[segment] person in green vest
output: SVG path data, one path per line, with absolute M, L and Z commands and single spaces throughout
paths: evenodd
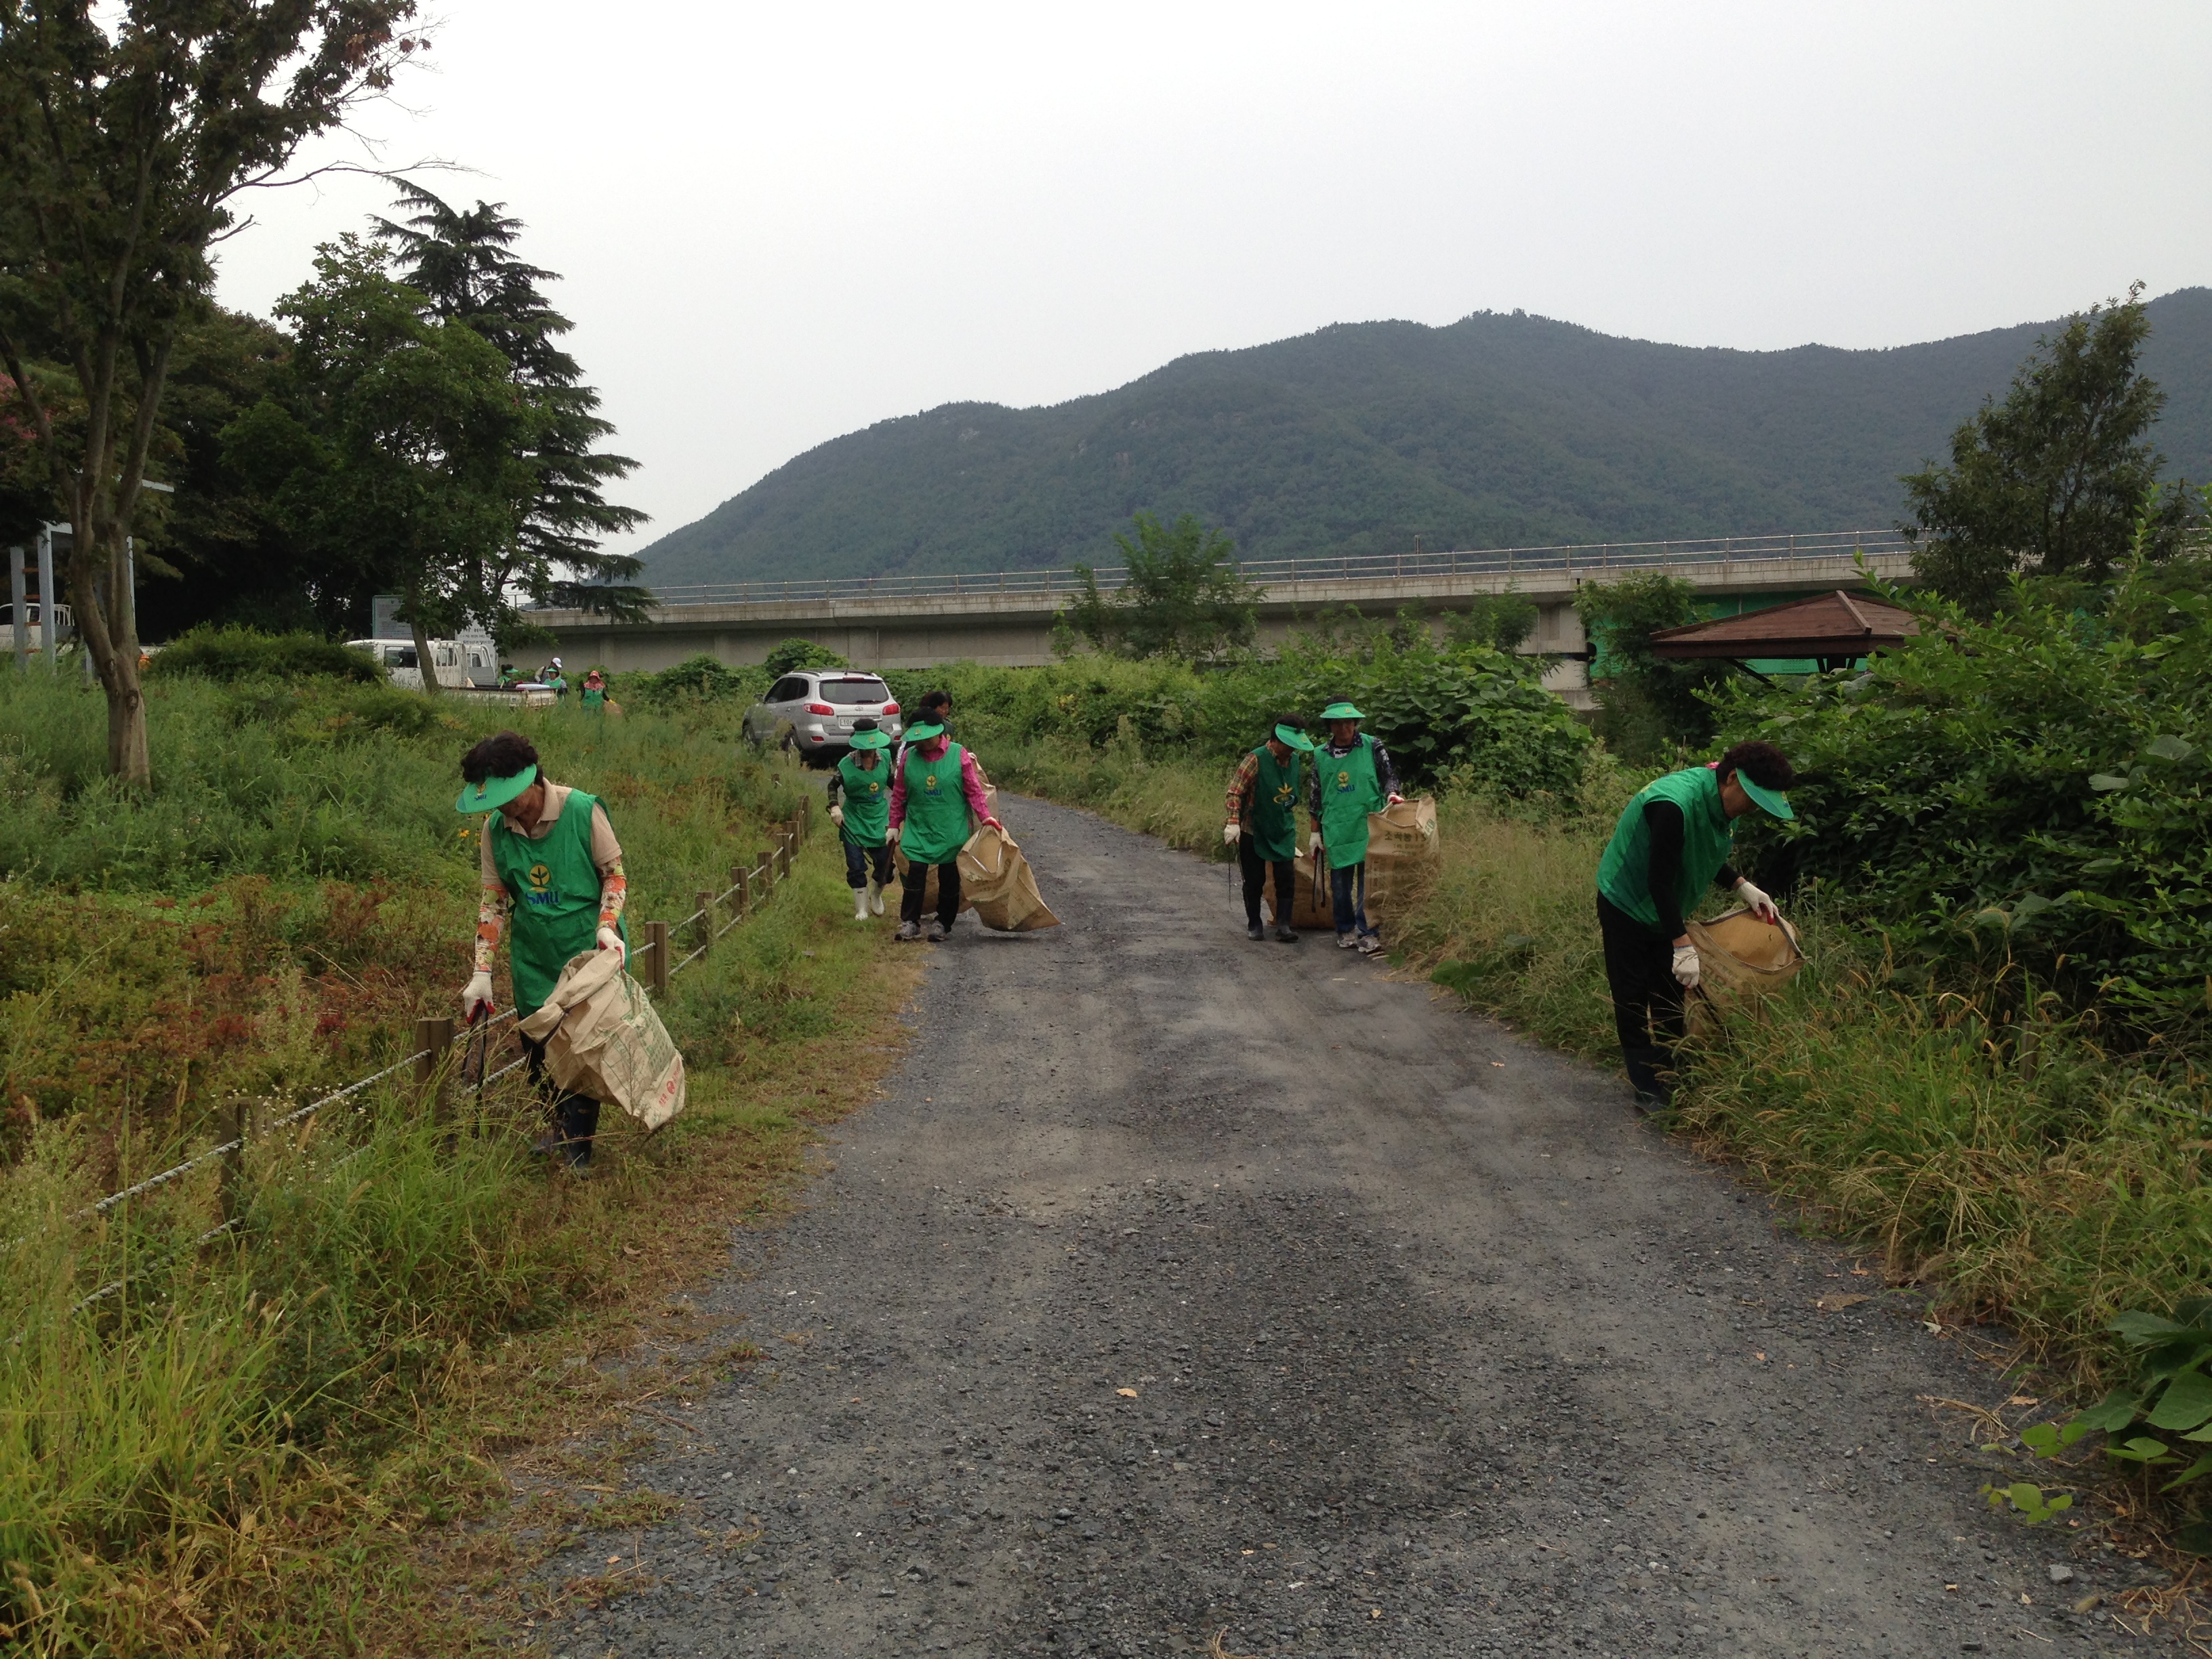
M 596 714 L 604 714 L 606 699 L 606 681 L 603 672 L 595 667 L 587 672 L 581 684 L 580 702 L 584 710 Z
M 1758 807 L 1784 821 L 1795 816 L 1784 793 L 1796 780 L 1792 765 L 1774 744 L 1754 740 L 1734 745 L 1717 763 L 1666 774 L 1644 787 L 1625 807 L 1598 866 L 1596 901 L 1606 969 L 1624 1061 L 1640 1110 L 1659 1110 L 1671 1103 L 1671 1051 L 1684 1034 L 1686 995 L 1700 983 L 1701 967 L 1685 922 L 1713 884 L 1730 890 L 1763 920 L 1779 920 L 1772 900 L 1730 865 L 1734 821 Z
M 1328 724 L 1329 739 L 1316 750 L 1309 809 L 1315 825 L 1310 848 L 1318 866 L 1325 858 L 1330 878 L 1332 909 L 1339 947 L 1372 954 L 1382 949 L 1382 940 L 1364 914 L 1365 862 L 1369 842 L 1368 815 L 1402 799 L 1389 758 L 1382 743 L 1357 727 L 1364 714 L 1347 701 L 1338 701 L 1323 708 L 1321 718 Z
M 480 905 L 472 976 L 463 992 L 464 1018 L 471 1023 L 495 1012 L 491 972 L 503 922 L 512 912 L 509 955 L 517 1014 L 526 1018 L 543 1006 L 570 958 L 599 948 L 629 953 L 623 912 L 627 886 L 622 852 L 603 803 L 591 794 L 545 779 L 533 744 L 516 732 L 502 732 L 476 744 L 461 760 L 465 786 L 455 805 L 461 814 L 485 814 L 480 848 Z M 600 1103 L 587 1095 L 553 1090 L 544 1068 L 545 1046 L 524 1039 L 531 1078 L 546 1101 L 554 1125 L 538 1144 L 542 1152 L 561 1152 L 573 1174 L 588 1173 Z
M 1259 941 L 1267 936 L 1261 918 L 1261 898 L 1270 867 L 1274 876 L 1275 938 L 1280 942 L 1297 943 L 1300 938 L 1291 924 L 1297 834 L 1294 817 L 1308 761 L 1316 748 L 1299 717 L 1279 714 L 1272 718 L 1267 738 L 1241 759 L 1228 784 L 1224 841 L 1237 849 L 1249 939 Z
M 861 921 L 884 913 L 884 890 L 889 885 L 893 863 L 889 836 L 889 811 L 893 784 L 885 753 L 891 742 L 876 720 L 864 718 L 854 721 L 849 750 L 832 770 L 827 787 L 830 815 L 838 828 L 855 906 L 854 920 Z
M 551 659 L 540 678 L 541 683 L 556 692 L 557 699 L 565 700 L 568 691 L 568 684 L 564 673 L 562 659 L 557 656 Z
M 976 824 L 998 824 L 991 815 L 980 771 L 971 753 L 951 740 L 941 723 L 926 719 L 907 728 L 903 762 L 896 770 L 888 814 L 888 836 L 906 856 L 898 939 L 909 941 L 921 938 L 921 920 L 926 884 L 931 869 L 937 871 L 939 902 L 928 939 L 934 943 L 946 939 L 960 909 L 960 878 L 956 858 Z

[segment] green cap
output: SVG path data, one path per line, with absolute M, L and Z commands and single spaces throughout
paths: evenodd
M 456 801 L 456 811 L 464 814 L 476 814 L 496 810 L 524 793 L 538 778 L 538 768 L 534 764 L 511 776 L 488 778 L 480 782 L 465 785 Z
M 1316 748 L 1311 738 L 1304 732 L 1290 726 L 1279 724 L 1274 727 L 1273 735 L 1278 740 L 1298 751 L 1311 752 Z
M 1330 704 L 1322 711 L 1321 718 L 1327 720 L 1364 719 L 1364 714 L 1349 702 L 1340 700 Z
M 911 743 L 925 742 L 944 734 L 945 728 L 941 723 L 925 720 L 906 727 L 905 738 Z
M 890 746 L 891 739 L 878 728 L 855 728 L 850 736 L 849 744 L 852 748 L 866 750 L 882 750 Z
M 1794 822 L 1795 813 L 1783 792 L 1768 788 L 1758 783 L 1739 768 L 1733 775 L 1738 784 L 1755 804 L 1777 818 Z

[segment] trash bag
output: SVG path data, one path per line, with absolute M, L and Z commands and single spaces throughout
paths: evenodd
M 1441 868 L 1441 849 L 1433 797 L 1399 802 L 1368 817 L 1369 841 L 1364 906 L 1370 925 L 1403 920 L 1422 888 Z M 1311 855 L 1302 852 L 1294 857 L 1293 927 L 1334 929 L 1331 883 L 1325 868 L 1316 880 Z
M 957 856 L 964 908 L 973 908 L 982 925 L 995 931 L 1017 932 L 1032 931 L 1061 925 L 1042 898 L 1031 871 L 1018 844 L 1000 829 L 987 824 L 978 828 Z
M 1688 999 L 1689 1029 L 1698 1034 L 1715 1030 L 1729 1008 L 1768 994 L 1788 982 L 1805 963 L 1795 929 L 1784 920 L 1775 925 L 1762 921 L 1747 907 L 1740 907 L 1709 921 L 1687 922 L 1686 930 L 1698 953 L 1701 972 L 1700 992 Z
M 566 964 L 547 1002 L 520 1024 L 524 1036 L 546 1045 L 546 1066 L 556 1085 L 618 1107 L 652 1133 L 680 1114 L 687 1101 L 684 1062 L 643 987 L 624 971 L 620 952 L 597 949 L 575 956 Z

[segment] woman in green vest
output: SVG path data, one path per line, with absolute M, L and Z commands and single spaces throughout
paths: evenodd
M 1784 792 L 1795 781 L 1789 760 L 1771 744 L 1755 741 L 1735 744 L 1717 763 L 1664 775 L 1638 793 L 1624 809 L 1599 866 L 1597 905 L 1607 974 L 1625 1063 L 1640 1110 L 1661 1109 L 1671 1103 L 1671 1050 L 1684 1035 L 1684 996 L 1700 983 L 1700 963 L 1685 923 L 1711 884 L 1728 888 L 1765 920 L 1778 919 L 1771 898 L 1729 865 L 1734 820 L 1758 807 L 1785 821 L 1795 816 Z
M 1308 757 L 1316 749 L 1298 717 L 1280 715 L 1272 718 L 1267 738 L 1241 759 L 1228 784 L 1224 841 L 1237 849 L 1249 939 L 1258 942 L 1266 937 L 1261 917 L 1261 902 L 1269 868 L 1274 872 L 1276 939 L 1296 944 L 1299 937 L 1291 924 L 1297 842 L 1294 817 Z
M 896 938 L 909 941 L 921 938 L 921 918 L 926 884 L 932 868 L 937 872 L 939 904 L 929 936 L 933 943 L 946 939 L 960 909 L 960 878 L 956 858 L 976 824 L 998 823 L 991 815 L 980 773 L 973 757 L 961 745 L 951 742 L 941 723 L 926 719 L 908 728 L 902 761 L 896 770 L 888 815 L 888 836 L 904 854 L 908 864 L 902 876 L 902 919 Z
M 587 672 L 581 684 L 580 702 L 586 712 L 604 714 L 606 700 L 606 681 L 601 670 L 594 668 Z
M 885 753 L 891 741 L 874 720 L 856 720 L 848 751 L 832 771 L 827 787 L 830 817 L 838 828 L 855 906 L 854 920 L 862 921 L 885 912 L 882 893 L 890 879 L 892 859 L 888 831 L 892 783 Z
M 1368 815 L 1402 799 L 1388 754 L 1377 740 L 1357 729 L 1364 714 L 1349 702 L 1339 701 L 1324 708 L 1321 717 L 1329 725 L 1329 740 L 1316 750 L 1309 810 L 1316 823 L 1310 849 L 1318 864 L 1325 856 L 1330 873 L 1332 907 L 1338 946 L 1372 955 L 1383 945 L 1364 914 L 1364 868 L 1369 840 Z
M 505 731 L 475 745 L 460 763 L 465 785 L 455 805 L 462 814 L 486 814 L 480 841 L 481 898 L 473 975 L 463 993 L 464 1017 L 471 1023 L 493 1012 L 492 966 L 504 919 L 512 911 L 510 962 L 517 1013 L 525 1019 L 544 1005 L 569 959 L 595 949 L 629 950 L 623 919 L 627 888 L 623 857 L 603 803 L 588 793 L 544 779 L 534 745 L 518 733 Z M 546 1099 L 555 1126 L 538 1143 L 540 1152 L 561 1149 L 573 1173 L 588 1172 L 600 1103 L 588 1096 L 551 1090 L 544 1069 L 544 1046 L 524 1038 L 530 1077 Z

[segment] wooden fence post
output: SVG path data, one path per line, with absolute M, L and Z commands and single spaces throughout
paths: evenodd
M 710 890 L 702 890 L 696 894 L 696 908 L 702 914 L 700 934 L 700 949 L 710 949 L 715 936 L 714 896 Z
M 772 892 L 775 878 L 775 855 L 773 850 L 764 848 L 758 854 L 756 865 L 757 869 L 764 872 L 765 878 L 763 897 L 766 897 Z
M 434 1123 L 444 1115 L 448 1072 L 446 1064 L 453 1042 L 455 1023 L 452 1018 L 419 1018 L 415 1023 L 415 1047 L 416 1053 L 414 1072 L 416 1110 L 428 1113 Z
M 651 952 L 648 981 L 651 991 L 658 997 L 665 997 L 668 988 L 670 971 L 670 923 L 657 921 L 646 923 L 647 946 Z
M 748 913 L 750 896 L 750 872 L 742 866 L 732 866 L 730 871 L 730 884 L 732 894 L 734 919 L 742 921 Z

